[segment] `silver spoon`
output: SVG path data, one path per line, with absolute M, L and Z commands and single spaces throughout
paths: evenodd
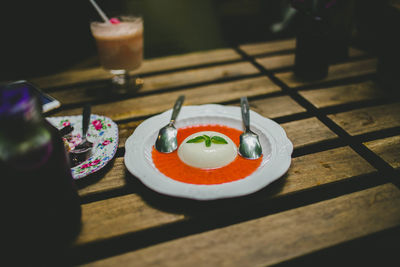
M 240 136 L 239 154 L 243 157 L 249 159 L 255 159 L 259 158 L 262 154 L 262 148 L 257 134 L 256 134 L 250 130 L 250 111 L 248 102 L 247 97 L 241 97 L 241 110 L 243 122 L 246 131 L 242 134 Z
M 155 147 L 157 151 L 165 153 L 170 153 L 176 150 L 177 148 L 177 140 L 176 138 L 177 134 L 177 130 L 174 126 L 174 123 L 179 113 L 183 103 L 184 99 L 184 95 L 180 95 L 182 96 L 179 96 L 174 105 L 172 114 L 170 122 L 165 126 L 159 130 L 159 133 L 157 139 L 155 143 Z

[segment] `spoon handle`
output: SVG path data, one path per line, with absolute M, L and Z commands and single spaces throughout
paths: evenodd
M 174 105 L 172 114 L 170 123 L 174 123 L 174 122 L 177 117 L 179 113 L 185 98 L 185 97 L 186 96 L 183 95 L 179 96 L 175 103 L 175 105 Z
M 83 109 L 82 120 L 82 138 L 85 138 L 87 133 L 90 121 L 91 109 L 91 108 L 90 104 L 86 104 Z
M 249 104 L 247 98 L 248 97 L 241 97 L 240 101 L 241 107 L 241 111 L 242 115 L 243 123 L 245 127 L 245 132 L 248 132 L 250 129 L 250 123 L 249 108 Z

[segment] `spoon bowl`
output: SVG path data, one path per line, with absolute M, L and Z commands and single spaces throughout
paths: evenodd
M 240 142 L 238 150 L 239 155 L 247 159 L 258 159 L 262 154 L 262 148 L 259 139 L 258 135 L 250 130 L 250 112 L 247 97 L 241 97 L 241 110 L 243 122 L 245 129 L 244 133 L 240 135 Z
M 176 101 L 173 110 L 170 122 L 167 125 L 160 129 L 155 144 L 155 149 L 160 152 L 165 153 L 170 153 L 176 150 L 178 146 L 177 143 L 177 130 L 174 125 L 174 123 L 179 113 L 182 106 L 184 100 L 184 96 L 182 94 Z

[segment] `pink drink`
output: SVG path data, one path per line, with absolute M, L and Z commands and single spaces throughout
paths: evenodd
M 96 22 L 91 23 L 91 31 L 96 41 L 101 65 L 106 69 L 115 74 L 121 74 L 127 71 L 136 69 L 141 65 L 143 57 L 143 20 L 139 17 L 121 17 L 121 22 L 117 24 L 111 24 Z

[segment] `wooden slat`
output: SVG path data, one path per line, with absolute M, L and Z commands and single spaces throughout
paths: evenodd
M 258 58 L 256 60 L 258 63 L 268 70 L 276 70 L 284 68 L 290 68 L 294 67 L 295 59 L 295 54 L 290 54 L 273 56 Z M 362 51 L 354 48 L 349 48 L 349 58 L 354 58 L 359 57 L 365 55 L 365 52 Z
M 140 69 L 132 72 L 132 74 L 136 73 L 143 74 L 143 73 L 156 72 L 205 64 L 216 63 L 227 61 L 240 59 L 240 55 L 236 53 L 233 49 L 217 49 L 219 50 L 214 50 L 191 53 L 182 55 L 178 55 L 161 58 L 143 60 L 144 62 Z M 52 87 L 64 86 L 79 83 L 108 79 L 112 76 L 100 67 L 87 69 L 66 71 L 58 74 L 32 79 L 31 81 L 43 89 Z
M 247 75 L 256 74 L 259 72 L 254 66 L 246 62 L 241 63 L 227 64 L 226 65 L 182 71 L 167 74 L 163 74 L 147 77 L 144 79 L 145 85 L 136 92 L 141 93 L 146 93 L 161 90 L 166 90 L 170 88 L 190 85 L 193 84 L 205 82 L 217 81 L 229 78 L 238 77 Z M 56 91 L 49 93 L 63 104 L 72 104 L 107 99 L 107 95 L 101 92 L 101 90 L 107 90 L 108 93 L 113 89 L 105 87 L 106 82 L 102 84 L 83 85 Z
M 183 219 L 184 215 L 169 213 L 161 211 L 151 207 L 147 204 L 137 195 L 127 195 L 105 200 L 82 205 L 82 229 L 80 234 L 74 244 L 81 244 L 94 241 L 99 241 L 103 239 L 149 228 Z
M 311 118 L 307 119 L 281 124 L 286 131 L 289 138 L 292 142 L 295 149 L 320 142 L 337 138 L 338 137 L 316 118 Z M 97 193 L 122 188 L 126 185 L 125 176 L 125 167 L 122 158 L 117 158 L 111 170 L 100 180 L 96 183 L 79 190 L 80 196 L 85 196 L 93 193 Z M 133 122 L 122 125 L 123 130 L 120 129 L 120 147 L 124 147 L 126 139 L 131 135 L 137 126 L 137 122 Z
M 394 137 L 390 137 L 382 139 L 371 141 L 364 143 L 368 148 L 378 155 L 394 168 L 399 169 L 400 167 L 400 136 L 392 136 Z
M 138 121 L 135 121 L 127 123 L 123 123 L 118 125 L 119 133 L 119 147 L 124 147 L 125 145 L 126 139 L 133 133 L 137 126 L 138 126 L 144 121 L 142 120 Z
M 285 123 L 281 125 L 285 130 L 295 149 L 320 142 L 337 138 L 338 137 L 316 118 L 310 118 L 302 120 Z M 103 192 L 123 188 L 126 184 L 126 169 L 123 162 L 123 157 L 119 158 L 116 158 L 113 167 L 99 180 L 92 184 L 88 185 L 81 189 L 79 191 L 80 196 L 87 196 L 91 194 Z M 120 130 L 120 147 L 124 147 L 126 139 L 131 135 L 138 124 L 138 122 L 131 122 L 119 126 Z M 295 162 L 298 159 L 294 159 Z
M 294 66 L 295 55 L 293 54 L 287 54 L 285 55 L 281 55 L 268 57 L 260 58 L 256 59 L 256 62 L 263 66 L 265 69 L 270 70 L 276 70 L 276 69 L 292 67 Z
M 234 100 L 244 96 L 254 96 L 266 94 L 280 90 L 280 88 L 276 85 L 268 77 L 246 79 L 218 84 L 198 87 L 191 89 L 141 97 L 124 100 L 104 104 L 92 105 L 92 113 L 107 116 L 114 120 L 119 120 L 138 117 L 139 116 L 149 116 L 166 110 L 170 108 L 178 96 L 182 94 L 186 94 L 185 105 L 215 103 Z M 81 109 L 77 109 L 67 110 L 59 112 L 54 116 L 65 115 L 77 115 L 81 113 Z
M 400 103 L 394 103 L 392 104 L 381 105 L 377 106 L 364 108 L 350 111 L 336 114 L 328 115 L 333 121 L 345 130 L 351 135 L 363 134 L 368 132 L 381 130 L 393 127 L 397 127 L 400 126 Z
M 241 45 L 238 47 L 247 54 L 251 56 L 257 56 L 265 54 L 273 53 L 277 52 L 295 50 L 296 46 L 296 39 L 288 39 L 286 40 L 282 40 L 266 42 L 250 44 Z M 357 57 L 365 55 L 364 51 L 351 47 L 349 47 L 349 57 Z M 294 54 L 289 55 L 292 61 L 292 66 L 294 63 Z M 279 59 L 279 56 L 275 57 Z M 274 57 L 268 57 L 271 58 L 276 58 Z M 271 61 L 276 61 L 276 59 Z M 278 67 L 281 68 L 282 66 Z
M 298 147 L 331 139 L 338 137 L 323 124 L 315 118 L 311 119 L 302 120 L 295 122 L 286 123 L 282 125 L 289 134 L 290 132 L 290 137 L 298 143 Z M 261 115 L 272 119 L 283 116 L 292 115 L 303 112 L 306 110 L 300 106 L 287 96 L 282 96 L 280 97 L 274 97 L 258 100 L 250 101 L 250 107 Z M 127 123 L 119 124 L 119 146 L 123 147 L 127 138 L 132 134 L 135 129 L 142 121 L 136 121 Z M 161 108 L 167 109 L 171 108 L 169 103 L 165 103 L 158 106 Z
M 114 237 L 123 234 L 130 233 L 157 226 L 160 226 L 166 223 L 177 222 L 183 219 L 183 215 L 177 214 L 170 214 L 155 210 L 143 202 L 143 201 L 138 195 L 127 195 L 127 196 L 109 199 L 88 204 L 82 205 L 83 213 L 83 230 L 78 239 L 77 244 L 81 244 L 101 239 Z M 352 177 L 374 172 L 376 170 L 371 166 L 355 152 L 348 147 L 343 147 L 322 152 L 311 154 L 293 159 L 292 164 L 285 178 L 281 178 L 282 185 L 268 195 L 263 194 L 260 201 L 281 196 L 292 193 L 310 189 L 325 184 L 348 179 Z M 111 188 L 112 184 L 117 184 L 115 181 L 112 183 L 108 181 L 105 184 L 101 179 L 98 183 L 86 188 L 86 192 L 98 190 L 104 191 Z M 121 169 L 124 166 L 118 165 L 111 171 L 117 173 L 122 173 L 121 170 L 115 170 L 115 168 Z M 125 177 L 121 177 L 120 180 L 125 184 Z M 143 221 L 137 223 L 135 219 Z M 140 218 L 132 217 L 134 216 L 140 216 Z M 146 217 L 151 215 L 151 219 Z
M 323 141 L 332 140 L 337 138 L 337 135 L 332 132 L 329 128 L 316 118 L 309 118 L 306 119 L 284 123 L 281 125 L 285 130 L 290 140 L 293 142 L 294 148 L 300 148 L 309 145 L 316 144 Z M 124 147 L 126 139 L 130 136 L 141 121 L 133 122 L 120 125 L 119 142 L 119 147 Z M 259 113 L 265 116 L 265 113 Z M 274 116 L 269 117 L 273 118 Z
M 261 54 L 264 54 L 278 52 L 287 50 L 291 50 L 295 49 L 296 41 L 295 39 L 287 39 L 289 40 L 284 40 L 269 42 L 250 44 L 241 45 L 239 46 L 241 50 L 242 50 L 249 55 L 253 56 Z
M 313 104 L 315 107 L 320 108 L 333 106 L 337 105 L 350 103 L 360 101 L 368 100 L 372 100 L 382 98 L 386 96 L 384 91 L 375 82 L 371 81 L 362 82 L 351 84 L 332 87 L 313 90 L 299 91 L 300 96 L 301 95 Z
M 125 166 L 123 157 L 118 157 L 112 162 L 108 164 L 112 165 L 106 167 L 110 167 L 110 170 L 105 173 L 103 177 L 99 180 L 91 183 L 83 185 L 82 184 L 87 178 L 82 179 L 77 181 L 76 182 L 78 188 L 79 196 L 84 197 L 96 193 L 100 193 L 124 188 L 126 185 L 126 174 L 127 170 Z
M 283 116 L 292 115 L 299 113 L 305 112 L 305 109 L 299 105 L 288 96 L 280 96 L 278 97 L 272 97 L 264 99 L 250 101 L 250 105 L 253 110 L 264 116 L 272 119 Z M 120 124 L 119 125 L 119 147 L 123 147 L 127 138 L 132 134 L 135 129 L 143 120 Z M 165 110 L 171 108 L 170 103 L 164 102 L 166 103 L 160 103 L 159 107 Z
M 307 145 L 316 144 L 323 141 L 331 140 L 337 138 L 337 135 L 330 130 L 329 128 L 316 118 L 309 118 L 301 120 L 294 121 L 282 124 L 282 126 L 285 130 L 289 138 L 293 143 L 295 148 L 299 148 L 303 147 Z
M 353 177 L 372 173 L 377 171 L 363 159 L 358 154 L 348 147 L 342 147 L 325 151 L 294 158 L 291 166 L 288 172 L 283 185 L 276 193 L 273 197 L 280 196 L 291 193 L 309 189 L 334 182 L 348 179 Z
M 296 87 L 308 85 L 337 80 L 365 75 L 370 74 L 376 73 L 377 59 L 367 59 L 363 60 L 352 62 L 336 64 L 329 67 L 329 72 L 327 77 L 323 79 L 319 80 L 311 81 L 304 81 L 296 78 L 292 71 L 289 72 L 277 73 L 276 76 L 290 87 Z
M 364 51 L 353 47 L 349 47 L 348 54 L 350 58 L 354 58 L 364 56 L 368 54 Z
M 250 107 L 255 111 L 265 117 L 271 118 L 275 118 L 283 116 L 291 115 L 304 112 L 307 110 L 301 106 L 291 98 L 288 96 L 281 96 L 279 97 L 275 97 L 258 100 L 250 101 Z
M 400 222 L 400 191 L 392 183 L 379 186 L 310 205 L 253 220 L 174 240 L 88 264 L 92 266 L 127 266 L 133 264 L 139 266 L 264 266 L 271 265 L 339 244 L 348 241 L 398 226 Z

